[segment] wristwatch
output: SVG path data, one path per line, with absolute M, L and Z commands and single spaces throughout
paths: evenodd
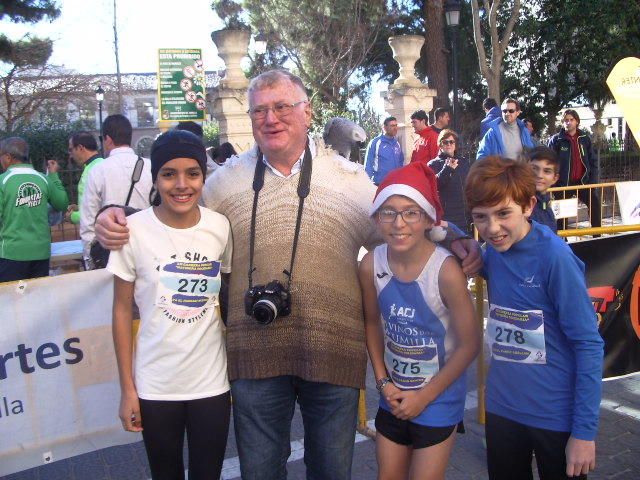
M 391 379 L 388 377 L 384 377 L 382 378 L 377 380 L 376 383 L 376 387 L 379 392 L 382 392 L 383 388 L 389 383 L 391 382 Z

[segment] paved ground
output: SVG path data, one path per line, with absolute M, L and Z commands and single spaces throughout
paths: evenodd
M 597 470 L 588 477 L 594 479 L 640 479 L 640 373 L 629 377 L 604 382 L 601 409 L 601 423 L 597 444 Z M 101 450 L 4 477 L 1 480 L 148 480 L 150 475 L 143 446 L 140 442 Z M 452 480 L 487 479 L 483 439 L 484 429 L 476 420 L 475 396 L 472 392 L 466 405 L 474 407 L 467 410 L 465 418 L 466 434 L 458 436 L 446 478 Z M 357 480 L 374 480 L 377 473 L 374 442 L 359 434 L 356 439 L 352 479 Z M 289 479 L 300 480 L 305 478 L 302 441 L 303 433 L 301 419 L 297 411 L 292 428 L 292 454 L 288 467 Z M 230 433 L 222 479 L 240 478 L 234 435 Z M 376 410 L 377 400 L 373 380 L 368 378 L 367 403 L 368 419 L 372 419 Z M 475 369 L 469 372 L 469 383 L 470 391 L 476 386 Z

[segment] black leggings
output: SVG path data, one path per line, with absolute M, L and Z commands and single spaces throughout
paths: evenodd
M 182 401 L 161 401 L 140 399 L 140 407 L 143 429 L 142 433 L 153 480 L 184 480 L 183 448 L 185 428 L 186 428 L 189 460 L 189 480 L 219 479 L 221 472 L 227 440 L 230 416 L 230 391 L 217 396 L 194 400 Z

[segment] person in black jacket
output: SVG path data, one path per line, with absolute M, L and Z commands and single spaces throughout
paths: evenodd
M 564 128 L 550 139 L 548 146 L 554 150 L 558 156 L 560 165 L 559 178 L 557 186 L 568 186 L 594 184 L 599 182 L 599 173 L 598 160 L 594 152 L 591 140 L 586 132 L 578 128 L 580 121 L 578 113 L 571 108 L 564 111 L 563 120 Z M 599 191 L 595 189 L 582 189 L 577 191 L 579 199 L 589 207 L 590 213 L 591 227 L 601 227 L 601 205 Z
M 466 208 L 464 189 L 465 180 L 471 164 L 468 159 L 456 155 L 456 147 L 458 140 L 458 136 L 452 129 L 443 129 L 438 136 L 439 153 L 437 157 L 428 162 L 428 166 L 436 173 L 440 201 L 445 213 L 445 218 L 467 233 L 471 233 L 471 218 Z

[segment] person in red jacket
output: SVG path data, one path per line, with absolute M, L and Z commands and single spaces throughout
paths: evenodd
M 419 135 L 414 144 L 414 149 L 412 153 L 411 162 L 418 161 L 428 162 L 437 156 L 439 152 L 438 136 L 443 129 L 447 128 L 450 122 L 450 114 L 448 108 L 438 108 L 434 111 L 435 123 L 431 125 L 427 125 L 428 117 L 424 110 L 418 110 L 411 115 L 411 122 L 414 129 L 415 133 Z

